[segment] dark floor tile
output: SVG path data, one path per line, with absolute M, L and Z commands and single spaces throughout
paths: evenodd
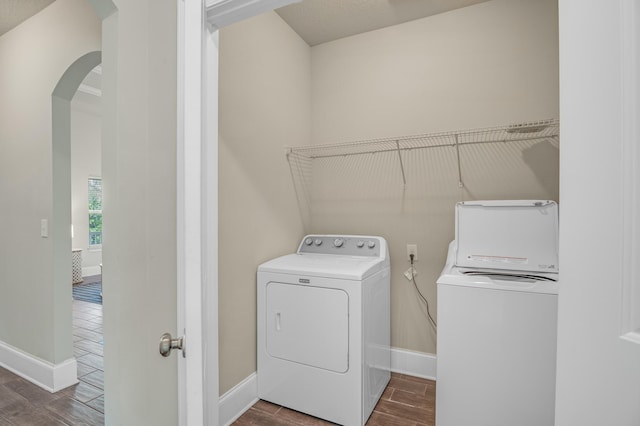
M 73 303 L 73 312 L 81 312 L 90 313 L 92 312 L 94 308 L 91 304 L 85 303 L 81 301 L 74 300 Z
M 103 345 L 99 343 L 87 340 L 83 340 L 74 343 L 74 347 L 87 351 L 100 356 L 103 356 Z
M 74 311 L 73 314 L 73 319 L 80 319 L 84 320 L 89 321 L 96 318 L 96 316 L 91 313 L 87 312 L 79 311 Z
M 368 426 L 416 426 L 416 422 L 407 421 L 406 419 L 399 419 L 396 417 L 374 411 L 369 418 L 366 424 Z
M 426 381 L 419 381 L 409 380 L 395 375 L 391 377 L 388 386 L 390 387 L 407 392 L 415 393 L 421 395 L 425 395 L 427 388 Z
M 56 393 L 52 393 L 43 389 L 24 379 L 19 379 L 4 384 L 4 386 L 27 400 L 30 404 L 37 405 L 44 405 L 60 397 L 60 394 Z
M 92 330 L 101 326 L 101 324 L 94 322 L 81 319 L 74 319 L 73 318 L 72 323 L 74 326 L 87 329 Z
M 278 405 L 263 400 L 259 400 L 251 407 L 260 410 L 272 415 L 276 413 L 281 407 Z
M 74 348 L 73 352 L 75 357 L 80 357 L 89 353 L 88 351 L 75 347 L 75 341 L 74 344 Z
M 87 365 L 78 362 L 77 365 L 77 377 L 80 378 L 95 371 L 96 371 L 96 369 Z
M 390 400 L 394 391 L 395 390 L 391 387 L 387 386 L 384 391 L 382 395 L 381 394 L 381 399 L 388 400 Z
M 410 406 L 422 408 L 426 408 L 433 407 L 435 403 L 435 395 L 431 395 L 427 393 L 426 395 L 420 395 L 415 393 L 407 392 L 402 390 L 396 389 L 390 399 L 390 401 L 399 403 Z
M 104 414 L 79 402 L 67 397 L 63 397 L 45 406 L 51 415 L 72 425 L 84 425 L 99 426 L 104 425 Z
M 96 327 L 91 330 L 94 331 L 94 332 L 104 334 L 103 327 L 104 326 L 100 325 Z
M 97 321 L 102 319 L 102 306 L 101 304 L 99 308 L 95 308 L 95 307 L 88 311 L 86 312 L 96 317 L 91 320 L 92 321 Z M 97 305 L 92 305 L 95 306 Z
M 66 389 L 61 392 L 65 395 L 77 401 L 85 403 L 103 395 L 103 390 L 96 387 L 85 382 L 81 380 L 79 383 Z
M 38 410 L 34 411 L 27 411 L 18 413 L 9 419 L 11 423 L 6 423 L 6 425 L 20 426 L 66 426 L 69 424 L 50 415 L 42 410 Z M 5 424 L 0 419 L 0 426 L 4 426 Z
M 414 407 L 392 402 L 390 401 L 380 400 L 376 406 L 374 411 L 380 413 L 392 416 L 398 419 L 416 422 L 429 423 L 434 416 L 434 410 L 432 409 Z
M 86 403 L 86 404 L 102 413 L 104 413 L 104 395 L 101 396 L 93 400 Z
M 82 328 L 78 328 L 73 331 L 73 335 L 81 337 L 81 338 L 95 342 L 99 342 L 103 340 L 103 338 L 102 334 L 95 331 Z
M 239 426 L 299 426 L 284 419 L 280 419 L 263 411 L 251 408 L 246 412 L 237 420 L 232 425 Z
M 20 396 L 19 399 L 3 400 L 2 407 L 0 410 L 4 418 L 9 420 L 14 417 L 21 413 L 30 412 L 34 412 L 38 410 L 38 406 L 32 404 L 27 400 Z
M 103 325 L 103 320 L 101 316 L 93 316 L 93 318 L 87 320 L 90 322 L 97 325 Z
M 82 356 L 77 358 L 77 362 L 91 367 L 97 369 L 104 371 L 104 358 L 101 356 L 89 353 L 89 354 Z
M 335 425 L 335 423 L 330 422 L 314 417 L 305 414 L 283 407 L 273 416 L 277 419 L 281 419 L 292 423 L 297 425 L 312 426 L 326 426 Z
M 84 382 L 94 386 L 100 389 L 104 389 L 104 372 L 100 370 L 96 370 L 96 371 L 87 375 L 86 375 L 79 379 Z
M 6 408 L 16 403 L 24 402 L 28 402 L 26 398 L 15 392 L 11 389 L 7 387 L 7 384 L 12 382 L 8 382 L 0 386 L 0 408 L 2 415 L 6 414 L 5 410 L 10 408 Z
M 0 385 L 9 381 L 12 381 L 17 379 L 21 377 L 17 375 L 8 370 L 4 369 L 5 368 L 0 367 Z

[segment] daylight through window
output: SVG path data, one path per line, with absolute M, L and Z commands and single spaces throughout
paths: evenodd
M 101 248 L 102 242 L 102 182 L 101 178 L 88 178 L 88 199 L 89 221 L 89 248 Z

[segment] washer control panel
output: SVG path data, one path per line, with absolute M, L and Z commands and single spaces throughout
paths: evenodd
M 330 235 L 309 235 L 304 237 L 298 249 L 298 253 L 308 253 L 325 254 L 346 255 L 380 257 L 380 249 L 383 245 L 383 241 L 382 237 L 368 236 L 352 236 Z

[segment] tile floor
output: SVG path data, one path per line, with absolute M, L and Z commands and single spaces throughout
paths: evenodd
M 400 374 L 392 373 L 391 379 L 386 389 L 368 421 L 366 426 L 435 426 L 435 381 Z M 263 401 L 259 401 L 232 424 L 236 426 L 246 426 L 250 425 L 263 426 L 311 426 L 334 425 L 332 423 Z
M 104 383 L 102 305 L 73 300 L 73 329 L 74 351 L 77 360 L 79 384 L 62 391 L 52 394 L 0 367 L 0 426 L 49 426 L 78 425 L 99 426 L 104 425 Z M 390 382 L 368 421 L 367 426 L 433 426 L 435 422 L 435 381 L 393 373 Z M 331 425 L 331 423 L 260 400 L 236 421 L 233 425 L 280 426 Z
M 73 328 L 74 350 L 77 361 L 79 383 L 73 386 L 53 394 L 0 367 L 0 426 L 52 426 L 75 425 L 100 426 L 104 424 L 104 398 L 103 394 L 104 382 L 102 322 L 102 305 L 73 300 Z

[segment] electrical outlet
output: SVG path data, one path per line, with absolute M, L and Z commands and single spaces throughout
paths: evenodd
M 411 261 L 411 256 L 413 253 L 413 260 L 415 263 L 418 259 L 418 257 L 417 244 L 407 244 L 407 259 L 410 263 Z

